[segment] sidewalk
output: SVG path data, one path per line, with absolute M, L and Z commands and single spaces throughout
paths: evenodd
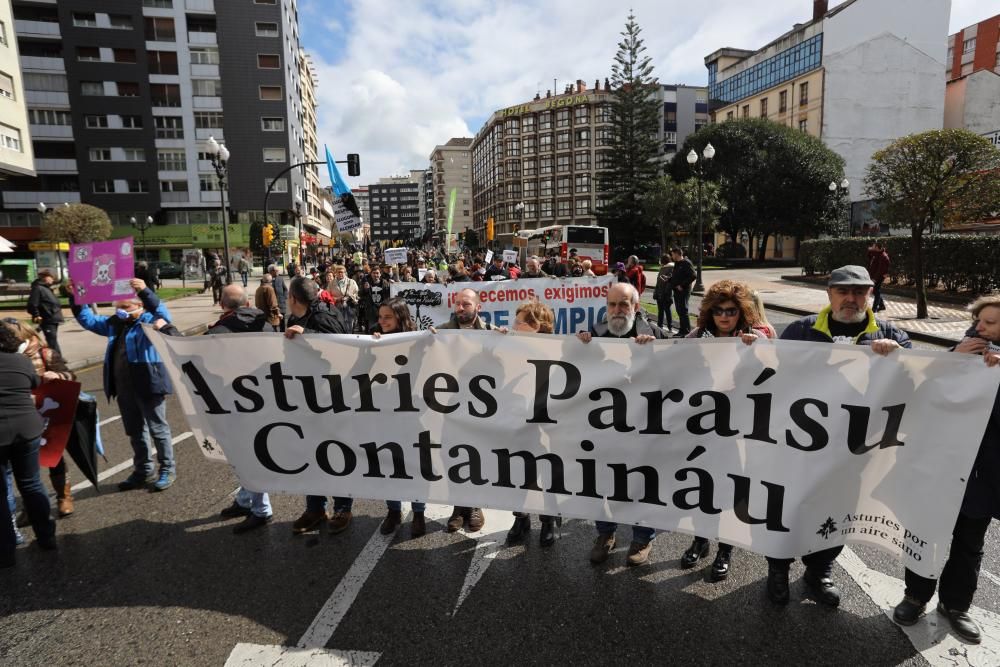
M 745 282 L 760 293 L 767 308 L 804 316 L 817 313 L 829 303 L 825 289 L 794 282 L 782 280 L 781 276 L 798 270 L 786 267 L 770 269 L 739 269 L 703 271 L 703 281 L 706 287 L 719 280 L 728 279 Z M 952 305 L 929 304 L 927 320 L 916 320 L 916 303 L 914 299 L 887 295 L 883 297 L 888 308 L 878 314 L 878 318 L 893 323 L 916 340 L 949 346 L 959 341 L 972 323 L 968 311 Z M 651 289 L 655 284 L 656 272 L 647 271 L 647 293 L 651 299 Z

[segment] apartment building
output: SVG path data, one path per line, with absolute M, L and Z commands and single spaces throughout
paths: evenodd
M 991 137 L 994 142 L 1000 141 L 1000 14 L 963 29 L 948 37 L 944 123 L 944 128 L 962 128 Z
M 14 37 L 14 22 L 12 9 L 9 0 L 0 0 L 0 179 L 12 176 L 35 176 L 34 159 L 29 131 L 28 115 L 25 99 L 17 41 Z
M 226 199 L 231 247 L 237 252 L 249 246 L 249 223 L 261 217 L 264 195 L 271 177 L 304 156 L 297 14 L 295 0 L 101 0 L 64 0 L 48 3 L 13 0 L 14 33 L 20 49 L 29 121 L 38 174 L 36 178 L 16 178 L 0 184 L 0 223 L 38 229 L 37 203 L 85 202 L 108 210 L 118 237 L 135 233 L 128 219 L 152 216 L 156 223 L 145 235 L 152 258 L 179 261 L 184 247 L 221 247 L 222 193 L 205 144 L 211 136 L 230 150 Z M 305 175 L 295 170 L 278 182 L 268 203 L 277 220 L 292 224 L 294 196 L 305 196 Z
M 411 170 L 409 176 L 397 176 L 382 178 L 376 183 L 368 186 L 371 223 L 370 239 L 376 241 L 399 241 L 410 243 L 422 237 L 423 231 L 421 220 L 424 206 L 422 195 L 425 170 Z
M 472 163 L 471 154 L 472 138 L 452 138 L 444 144 L 436 146 L 430 154 L 429 183 L 432 189 L 430 198 L 432 203 L 428 227 L 434 235 L 446 230 L 450 194 L 453 188 L 456 192 L 456 202 L 453 214 L 452 234 L 459 234 L 472 227 Z
M 697 131 L 709 122 L 708 93 L 707 87 L 690 86 L 681 84 L 661 85 L 657 91 L 657 98 L 663 108 L 663 121 L 658 130 L 658 139 L 660 146 L 662 162 L 666 163 L 672 160 L 689 135 Z

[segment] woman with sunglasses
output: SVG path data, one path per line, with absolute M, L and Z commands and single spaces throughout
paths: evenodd
M 384 335 L 414 331 L 416 327 L 409 310 L 407 303 L 399 297 L 389 299 L 380 305 L 377 312 L 377 323 L 371 335 L 377 340 Z M 386 535 L 394 533 L 401 523 L 402 519 L 401 508 L 401 501 L 386 500 L 387 514 L 380 527 L 381 534 Z M 413 515 L 410 532 L 413 538 L 420 537 L 426 533 L 425 510 L 425 502 L 412 502 Z
M 749 345 L 759 338 L 771 338 L 771 330 L 757 323 L 759 319 L 753 297 L 753 291 L 745 283 L 729 280 L 721 280 L 708 287 L 702 299 L 696 328 L 688 334 L 687 338 L 739 338 L 744 344 Z M 715 582 L 725 579 L 728 575 L 732 549 L 732 545 L 720 542 L 711 570 L 710 579 Z M 707 538 L 696 536 L 681 558 L 681 567 L 688 570 L 708 554 L 709 547 Z

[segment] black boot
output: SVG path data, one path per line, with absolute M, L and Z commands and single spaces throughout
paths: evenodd
M 712 564 L 710 576 L 710 580 L 713 582 L 721 581 L 727 578 L 729 570 L 731 556 L 732 546 L 727 544 L 720 543 L 718 549 L 716 556 Z
M 553 517 L 544 515 L 540 517 L 541 521 L 541 527 L 539 535 L 539 544 L 543 547 L 548 547 L 555 543 L 555 528 L 562 525 L 562 517 Z
M 515 520 L 507 535 L 506 540 L 507 544 L 514 544 L 518 543 L 524 539 L 530 531 L 530 517 L 525 514 L 515 513 Z
M 781 566 L 769 564 L 767 583 L 767 593 L 768 597 L 774 604 L 783 605 L 788 605 L 790 596 L 789 589 L 789 571 L 787 566 Z
M 702 558 L 706 557 L 708 553 L 709 547 L 707 539 L 700 537 L 695 537 L 692 543 L 682 556 L 681 561 L 681 565 L 682 569 L 688 569 L 692 567 Z

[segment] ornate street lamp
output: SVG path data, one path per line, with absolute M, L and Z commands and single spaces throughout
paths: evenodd
M 227 183 L 229 152 L 225 145 L 220 145 L 215 139 L 211 135 L 205 146 L 210 157 L 211 163 L 216 172 L 220 190 L 221 207 L 223 231 L 224 255 L 223 261 L 225 268 L 227 285 L 231 283 L 230 254 L 228 235 L 228 225 L 225 200 L 225 195 Z
M 696 281 L 693 290 L 701 293 L 704 289 L 702 278 L 703 268 L 703 218 L 702 185 L 704 178 L 704 171 L 706 163 L 714 158 L 716 151 L 709 142 L 703 150 L 704 163 L 699 164 L 699 155 L 692 149 L 685 158 L 697 178 L 698 186 L 698 210 L 697 233 L 697 266 Z
M 154 221 L 152 217 L 148 216 L 143 220 L 137 220 L 134 216 L 130 218 L 130 224 L 136 229 L 140 231 L 141 237 L 141 241 L 143 252 L 143 259 L 148 261 L 148 257 L 145 236 L 146 230 L 151 227 Z
M 847 194 L 849 189 L 850 183 L 849 181 L 845 176 L 839 184 L 835 181 L 831 181 L 828 186 L 831 194 L 837 198 L 838 206 L 843 206 L 843 196 Z M 850 236 L 850 210 L 846 209 L 845 221 L 846 223 L 846 231 L 845 236 Z

